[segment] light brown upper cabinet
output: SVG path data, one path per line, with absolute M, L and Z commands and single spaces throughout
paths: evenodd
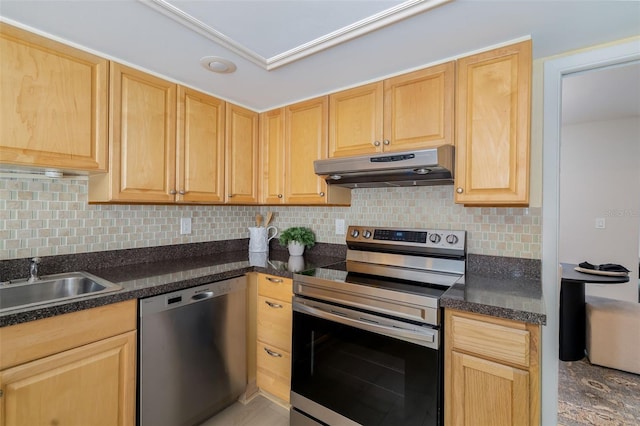
M 456 141 L 455 202 L 472 205 L 503 205 L 526 206 L 529 202 L 531 54 L 531 41 L 526 41 L 460 59 L 457 66 Z
M 383 84 L 381 81 L 335 93 L 329 96 L 330 107 L 329 130 L 329 157 L 336 157 L 362 155 L 370 153 L 381 152 L 385 146 L 382 139 L 383 123 Z
M 110 81 L 110 157 L 111 165 L 109 175 L 92 177 L 89 188 L 89 201 L 164 202 L 175 202 L 176 140 L 176 85 L 172 83 L 146 73 L 112 62 Z
M 181 202 L 220 203 L 224 202 L 224 186 L 225 178 L 224 174 L 225 114 L 225 102 L 216 98 L 178 85 L 177 124 L 177 160 L 176 164 L 177 184 L 176 201 Z
M 258 129 L 259 114 L 250 110 L 228 103 L 226 117 L 226 171 L 227 189 L 226 202 L 232 204 L 254 204 L 258 202 L 258 187 L 257 183 L 258 175 L 258 144 L 259 138 Z
M 330 95 L 329 142 L 329 157 L 336 157 L 360 155 L 382 152 L 390 152 L 433 147 L 446 144 L 453 144 L 454 89 L 455 67 L 454 61 Z
M 315 174 L 313 164 L 314 160 L 327 158 L 328 149 L 327 140 L 328 97 L 324 96 L 285 107 L 285 203 L 290 204 L 350 204 L 350 190 L 346 188 L 336 187 L 327 188 L 326 182 Z
M 16 28 L 0 22 L 0 163 L 22 166 L 97 172 L 107 170 L 108 68 L 107 60 Z
M 111 165 L 109 174 L 90 176 L 89 202 L 195 203 L 224 203 L 224 170 L 225 102 L 215 98 L 148 74 L 113 62 L 111 67 L 110 108 L 111 127 L 110 142 L 110 157 Z
M 285 183 L 285 117 L 285 108 L 280 108 L 260 114 L 261 166 L 260 182 L 261 186 L 260 195 L 260 202 L 264 204 L 281 204 L 285 203 L 284 193 Z

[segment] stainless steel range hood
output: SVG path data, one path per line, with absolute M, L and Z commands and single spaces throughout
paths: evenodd
M 327 184 L 355 188 L 391 187 L 437 185 L 453 184 L 454 170 L 454 148 L 450 145 L 444 145 L 434 148 L 411 151 L 368 155 L 364 156 L 335 158 L 314 161 L 314 169 L 316 174 L 325 178 Z

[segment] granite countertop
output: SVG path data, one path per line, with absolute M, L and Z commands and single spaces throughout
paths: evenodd
M 522 277 L 514 278 L 499 276 L 467 274 L 463 283 L 456 283 L 441 297 L 441 306 L 470 312 L 541 325 L 546 325 L 546 318 L 540 280 Z
M 441 307 L 449 308 L 535 324 L 546 325 L 546 314 L 542 292 L 542 285 L 539 273 L 539 261 L 523 260 L 508 260 L 506 265 L 504 258 L 493 258 L 489 256 L 476 256 L 468 260 L 467 271 L 463 280 L 453 285 L 441 298 Z
M 333 245 L 321 245 L 305 253 L 302 264 L 296 260 L 295 264 L 289 262 L 289 256 L 286 250 L 271 250 L 268 259 L 260 254 L 248 253 L 246 241 L 234 240 L 230 242 L 213 243 L 146 249 L 136 249 L 111 253 L 93 253 L 85 255 L 70 255 L 45 259 L 46 270 L 43 275 L 69 271 L 85 271 L 122 286 L 121 290 L 10 311 L 0 314 L 0 327 L 36 320 L 122 301 L 147 297 L 240 276 L 252 271 L 291 278 L 295 272 L 319 270 L 323 267 L 343 262 L 345 258 L 345 248 Z M 440 306 L 537 324 L 545 324 L 546 320 L 541 283 L 539 276 L 540 262 L 535 260 L 468 255 L 466 276 L 445 292 L 441 299 Z M 8 271 L 22 270 L 28 265 L 28 261 L 12 261 L 2 266 Z
M 85 271 L 121 286 L 121 290 L 14 310 L 0 314 L 0 327 L 8 326 L 123 301 L 147 297 L 240 276 L 253 271 L 289 278 L 293 278 L 293 270 L 308 270 L 342 261 L 342 258 L 320 255 L 304 256 L 304 265 L 296 263 L 292 269 L 288 262 L 289 258 L 286 251 L 274 251 L 269 258 L 252 256 L 245 250 L 241 250 L 173 260 L 169 262 L 164 260 L 104 268 L 84 268 Z

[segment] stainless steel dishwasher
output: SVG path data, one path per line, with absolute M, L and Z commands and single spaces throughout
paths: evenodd
M 246 387 L 246 277 L 242 276 L 139 300 L 139 380 L 138 411 L 139 424 L 143 426 L 190 426 L 200 423 L 236 400 Z

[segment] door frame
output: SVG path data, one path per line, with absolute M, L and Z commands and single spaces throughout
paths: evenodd
M 542 275 L 543 291 L 547 315 L 547 323 L 542 330 L 542 393 L 541 397 L 542 407 L 542 424 L 557 424 L 558 399 L 559 299 L 560 286 L 558 274 L 559 259 L 558 246 L 559 224 L 559 197 L 560 145 L 562 93 L 562 78 L 570 74 L 640 60 L 640 38 L 626 40 L 619 43 L 547 60 L 544 65 L 543 108 L 543 179 L 542 222 Z

